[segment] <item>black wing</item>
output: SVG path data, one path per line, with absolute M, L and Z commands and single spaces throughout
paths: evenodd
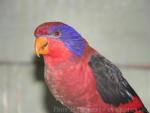
M 90 60 L 89 63 L 89 64 L 93 71 L 94 75 L 96 79 L 97 85 L 97 89 L 102 98 L 106 103 L 111 104 L 114 106 L 119 106 L 120 103 L 127 103 L 132 100 L 132 97 L 137 95 L 130 85 L 128 83 L 123 77 L 122 74 L 118 68 L 105 58 L 99 55 L 93 55 Z

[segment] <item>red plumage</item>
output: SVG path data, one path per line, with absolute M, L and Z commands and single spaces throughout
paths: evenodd
M 55 55 L 55 58 L 49 58 L 48 56 L 44 56 L 45 63 L 46 67 L 45 74 L 45 78 L 48 86 L 55 97 L 61 102 L 67 106 L 72 108 L 75 112 L 80 112 L 76 109 L 79 109 L 79 107 L 83 107 L 84 109 L 87 107 L 91 108 L 99 106 L 102 106 L 102 103 L 98 93 L 96 89 L 96 83 L 92 74 L 92 72 L 88 65 L 88 61 L 90 57 L 90 55 L 88 58 L 88 54 L 86 54 L 81 58 L 79 59 L 77 58 L 69 61 L 65 61 L 66 57 L 65 55 L 64 59 L 61 57 L 57 58 Z M 59 44 L 59 48 L 60 50 L 65 47 L 63 45 L 63 43 L 61 47 Z M 64 62 L 66 63 L 63 63 L 57 67 L 58 65 L 55 63 L 58 62 L 56 63 Z M 85 53 L 89 53 L 93 51 L 90 50 L 87 50 L 87 52 Z M 56 54 L 60 54 L 60 53 L 59 49 L 58 51 L 56 51 Z M 64 52 L 63 50 L 63 54 L 68 54 L 68 51 Z M 52 61 L 57 61 L 55 62 Z
M 110 103 L 105 101 L 101 95 L 100 91 L 104 91 L 102 90 L 99 91 L 98 86 L 97 80 L 98 80 L 93 69 L 89 64 L 91 57 L 98 54 L 100 56 L 98 57 L 103 57 L 90 47 L 86 41 L 85 40 L 85 45 L 83 54 L 79 57 L 75 55 L 65 46 L 64 42 L 60 40 L 55 38 L 51 38 L 51 35 L 49 39 L 48 37 L 48 45 L 49 53 L 44 55 L 45 69 L 45 79 L 47 84 L 49 88 L 52 93 L 56 98 L 58 100 L 69 108 L 75 113 L 125 113 L 123 112 L 132 113 L 147 113 L 149 112 L 145 111 L 140 110 L 145 107 L 144 106 L 141 101 L 137 95 L 132 96 L 132 97 L 129 102 L 125 102 L 127 101 L 121 103 L 121 99 L 120 104 L 116 105 Z M 35 32 L 35 36 L 38 36 L 43 34 L 43 36 L 47 36 L 48 30 L 49 27 L 54 26 L 60 25 L 60 23 L 49 23 L 47 24 L 45 23 L 40 26 L 37 28 Z M 129 91 L 131 90 L 130 88 Z

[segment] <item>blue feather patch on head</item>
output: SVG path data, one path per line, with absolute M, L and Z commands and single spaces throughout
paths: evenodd
M 81 56 L 84 52 L 85 46 L 85 41 L 77 31 L 71 27 L 65 24 L 61 24 L 63 25 L 55 26 L 53 29 L 52 27 L 53 31 L 60 31 L 61 33 L 60 41 L 61 40 L 62 40 L 67 48 L 77 56 Z

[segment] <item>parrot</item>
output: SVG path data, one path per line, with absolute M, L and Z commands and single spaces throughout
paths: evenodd
M 67 24 L 57 21 L 52 22 L 46 22 L 41 24 L 35 29 L 34 34 L 35 38 L 34 43 L 35 54 L 40 57 L 43 56 L 44 62 L 44 75 L 45 81 L 50 91 L 56 99 L 58 101 L 64 105 L 68 108 L 74 113 L 148 113 L 148 111 L 144 105 L 140 98 L 131 86 L 123 76 L 123 75 L 119 68 L 93 48 L 90 45 L 73 27 Z

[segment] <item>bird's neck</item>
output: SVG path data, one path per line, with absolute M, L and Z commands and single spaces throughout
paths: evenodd
M 61 64 L 65 62 L 66 63 L 71 61 L 72 62 L 81 62 L 85 60 L 88 60 L 90 56 L 91 53 L 95 52 L 95 49 L 94 51 L 91 47 L 90 48 L 88 44 L 87 47 L 86 47 L 83 55 L 79 57 L 72 54 L 72 52 L 70 52 L 70 50 L 65 47 L 64 46 L 60 44 L 60 46 L 57 46 L 58 48 L 54 50 L 55 49 L 51 49 L 50 52 L 50 54 L 48 55 L 44 55 L 44 60 L 45 64 L 51 66 L 55 66 Z
M 56 51 L 55 53 L 54 51 L 52 55 L 44 55 L 44 60 L 45 64 L 50 64 L 51 66 L 61 64 L 59 63 L 65 62 L 71 58 L 72 54 L 70 52 L 64 51 Z

